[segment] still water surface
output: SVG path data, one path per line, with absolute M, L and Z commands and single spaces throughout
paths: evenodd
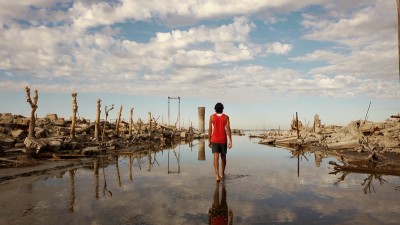
M 400 178 L 395 176 L 360 174 L 347 174 L 343 179 L 342 174 L 332 175 L 333 168 L 327 163 L 331 160 L 338 161 L 334 158 L 324 158 L 320 163 L 316 162 L 314 153 L 308 153 L 301 157 L 299 171 L 297 158 L 292 156 L 291 151 L 257 144 L 258 139 L 250 139 L 246 136 L 234 136 L 234 147 L 227 153 L 227 176 L 225 181 L 216 184 L 213 170 L 211 150 L 201 141 L 194 141 L 191 145 L 185 144 L 155 153 L 151 152 L 140 157 L 121 156 L 113 163 L 105 164 L 99 161 L 86 167 L 75 169 L 34 181 L 0 193 L 0 224 L 207 224 L 218 219 L 210 218 L 210 214 L 226 215 L 230 224 L 400 224 Z

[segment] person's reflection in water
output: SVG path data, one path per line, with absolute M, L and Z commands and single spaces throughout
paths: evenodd
M 233 223 L 233 215 L 232 211 L 228 208 L 226 197 L 227 195 L 224 182 L 223 181 L 221 185 L 222 187 L 221 200 L 220 202 L 219 193 L 219 189 L 220 183 L 216 181 L 216 187 L 214 195 L 213 203 L 210 209 L 209 210 L 209 224 L 212 225 L 232 225 Z

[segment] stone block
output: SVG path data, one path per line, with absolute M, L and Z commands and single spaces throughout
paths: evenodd
M 19 129 L 17 130 L 13 130 L 11 133 L 11 134 L 15 139 L 20 140 L 24 140 L 26 137 L 27 136 L 27 132 L 24 130 Z
M 66 124 L 66 120 L 65 122 L 64 118 L 58 118 L 58 119 L 51 122 L 55 125 L 61 126 L 65 126 Z
M 12 114 L 10 113 L 0 113 L 0 118 L 2 118 L 8 116 L 12 116 Z
M 47 142 L 48 150 L 51 151 L 58 151 L 60 150 L 63 143 L 61 140 L 53 139 L 46 141 Z
M 57 119 L 58 121 L 58 117 L 57 114 L 47 114 L 46 117 L 47 118 L 52 122 L 56 121 Z
M 37 153 L 38 153 L 44 149 L 45 145 L 46 144 L 42 141 L 35 138 L 32 138 L 28 137 L 26 138 L 25 138 L 24 142 L 27 152 L 25 153 L 29 153 L 33 151 Z
M 381 139 L 379 143 L 379 147 L 380 146 L 388 148 L 398 148 L 400 146 L 400 142 L 399 139 L 387 136 L 386 136 L 382 138 Z
M 53 130 L 55 134 L 64 136 L 69 134 L 70 132 L 70 128 L 68 127 L 55 126 L 54 125 Z
M 0 118 L 0 124 L 12 124 L 14 119 L 12 115 L 11 114 L 9 115 L 5 115 L 3 114 Z
M 0 145 L 2 145 L 6 147 L 14 147 L 15 141 L 15 139 L 11 136 L 1 133 L 0 134 Z
M 354 139 L 350 140 L 343 140 L 333 143 L 328 143 L 326 144 L 329 149 L 341 149 L 345 148 L 349 149 L 353 149 L 359 146 L 360 146 L 359 141 L 358 139 Z
M 186 138 L 186 131 L 185 133 L 184 131 L 180 133 L 180 137 L 182 138 Z
M 47 131 L 44 129 L 39 127 L 35 127 L 35 137 L 38 139 L 42 138 L 46 138 L 48 135 Z
M 23 126 L 29 126 L 29 119 L 24 117 L 18 117 L 13 119 L 13 124 L 15 124 Z

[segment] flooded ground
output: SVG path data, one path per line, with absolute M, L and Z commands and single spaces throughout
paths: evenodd
M 13 182 L 0 185 L 0 224 L 209 224 L 211 214 L 225 215 L 232 224 L 397 224 L 400 219 L 400 178 L 395 176 L 363 174 L 328 174 L 333 171 L 328 161 L 338 161 L 334 158 L 324 158 L 321 162 L 317 162 L 314 153 L 307 153 L 298 160 L 289 150 L 271 147 L 257 144 L 258 139 L 250 139 L 246 136 L 234 136 L 234 146 L 228 153 L 227 177 L 225 181 L 216 184 L 213 171 L 211 150 L 202 141 L 198 141 L 155 153 L 149 152 L 140 157 L 121 156 L 110 161 L 105 159 L 87 163 L 87 166 L 33 178 L 28 178 L 20 184 Z

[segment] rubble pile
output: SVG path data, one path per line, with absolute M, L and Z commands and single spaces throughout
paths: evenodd
M 290 150 L 295 157 L 299 158 L 306 153 L 314 153 L 317 165 L 323 160 L 321 159 L 329 156 L 337 159 L 342 164 L 339 164 L 334 161 L 330 161 L 329 164 L 334 166 L 332 174 L 343 174 L 344 178 L 348 173 L 365 173 L 382 175 L 383 174 L 400 176 L 400 113 L 380 123 L 362 120 L 352 121 L 346 126 L 322 125 L 318 115 L 315 115 L 313 128 L 300 126 L 295 119 L 292 122 L 290 131 L 270 131 L 265 133 L 260 136 L 260 144 L 276 145 Z
M 345 150 L 362 152 L 363 151 L 367 151 L 371 152 L 376 151 L 381 153 L 386 152 L 400 153 L 400 114 L 391 117 L 383 122 L 378 123 L 369 121 L 359 120 L 350 122 L 347 126 L 321 125 L 318 114 L 314 117 L 314 125 L 312 128 L 303 126 L 299 127 L 298 137 L 296 128 L 296 126 L 291 125 L 292 129 L 287 131 L 268 131 L 261 136 L 260 144 L 272 144 L 284 147 L 304 146 L 313 146 L 329 150 Z
M 150 148 L 155 149 L 170 145 L 178 141 L 201 137 L 202 135 L 192 129 L 178 129 L 174 126 L 170 126 L 158 124 L 154 119 L 147 123 L 143 123 L 140 119 L 134 124 L 130 133 L 129 130 L 129 124 L 123 121 L 120 122 L 117 129 L 116 123 L 112 123 L 101 121 L 100 124 L 101 131 L 98 140 L 94 134 L 95 123 L 85 119 L 77 119 L 75 126 L 75 134 L 73 138 L 71 136 L 71 120 L 60 118 L 55 114 L 49 114 L 42 118 L 35 118 L 34 137 L 29 137 L 28 132 L 30 119 L 23 116 L 8 113 L 0 113 L 0 156 L 3 157 L 1 161 L 8 161 L 19 154 L 24 153 L 31 156 L 40 157 L 53 157 L 58 158 L 64 155 L 79 157 L 86 157 L 94 155 L 103 154 L 108 151 L 114 151 L 128 148 L 132 151 L 136 151 Z

